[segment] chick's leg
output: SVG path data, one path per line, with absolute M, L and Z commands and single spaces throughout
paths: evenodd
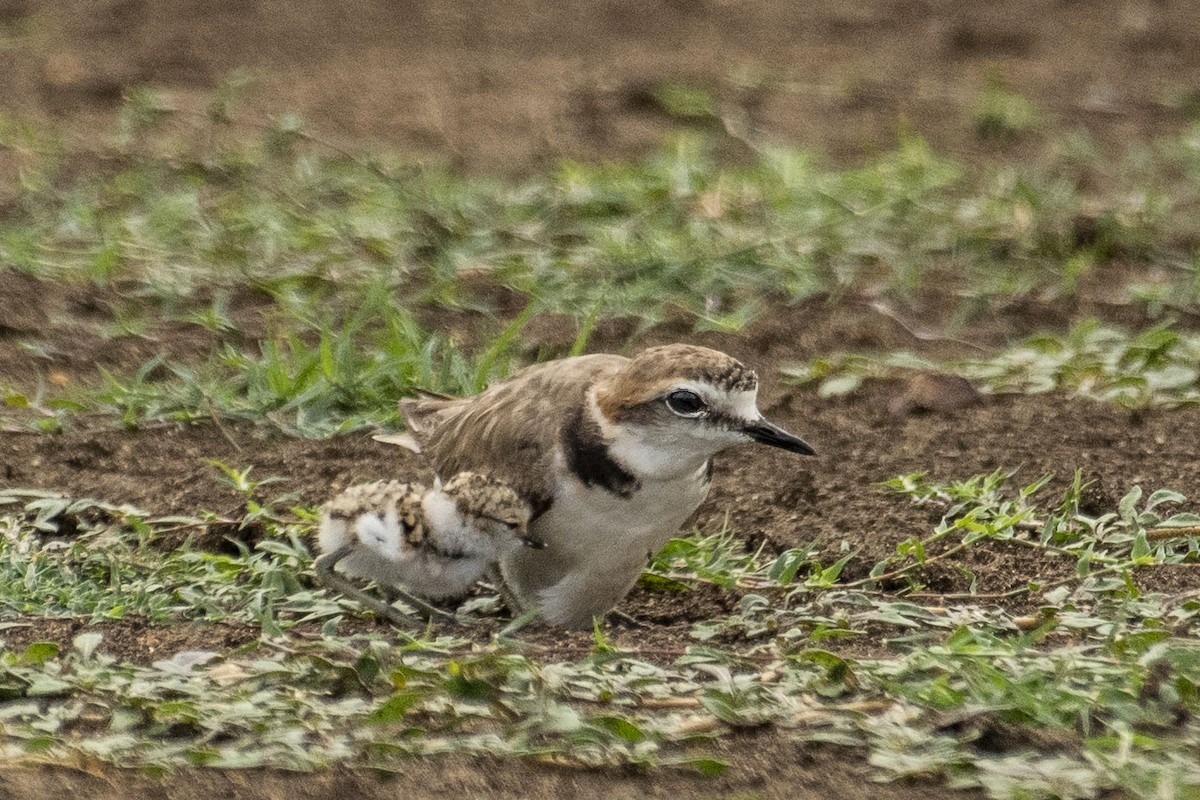
M 340 592 L 366 607 L 376 614 L 399 626 L 406 627 L 420 626 L 433 617 L 444 617 L 452 621 L 458 621 L 455 617 L 447 613 L 396 589 L 392 590 L 406 603 L 429 615 L 422 620 L 404 613 L 393 606 L 374 597 L 357 586 L 352 580 L 336 571 L 336 565 L 356 548 L 352 545 L 346 545 L 318 558 L 313 566 L 319 581 L 326 586 Z

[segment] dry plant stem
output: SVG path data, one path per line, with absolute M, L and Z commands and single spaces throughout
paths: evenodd
M 1181 537 L 1200 536 L 1200 526 L 1189 526 L 1185 527 L 1170 527 L 1150 528 L 1145 530 L 1145 534 L 1148 541 L 1162 541 Z M 1046 520 L 1031 519 L 1014 523 L 1013 528 L 1028 531 L 1039 532 L 1045 528 Z M 944 506 L 949 504 L 941 500 L 929 499 L 929 503 L 936 503 Z M 1034 545 L 1052 549 L 1052 545 Z M 1064 554 L 1069 554 L 1069 551 L 1058 549 Z M 1022 540 L 1013 540 L 1023 542 Z
M 913 593 L 905 596 L 909 598 L 934 598 L 944 600 L 999 600 L 1008 599 L 1030 593 L 1034 591 L 1043 592 L 1081 580 L 1119 573 L 1127 565 L 1119 564 L 1101 569 L 1084 576 L 1073 575 L 1046 583 L 1035 587 L 1025 586 L 1004 592 L 985 594 L 960 593 L 950 594 Z
M 889 710 L 895 705 L 895 701 L 883 699 L 874 699 L 856 701 L 839 704 L 821 705 L 806 711 L 798 713 L 791 721 L 795 723 L 808 723 L 822 721 L 837 713 L 852 713 L 875 714 Z
M 623 612 L 614 609 L 607 614 L 607 620 L 611 623 L 619 623 L 627 627 L 642 629 L 647 629 L 653 626 L 639 620 L 632 616 Z
M 1054 545 L 1023 539 L 1009 538 L 1001 541 L 1009 542 L 1028 549 L 1039 550 L 1071 558 L 1079 558 L 1079 554 L 1068 549 Z M 1118 559 L 1100 554 L 1093 554 L 1092 560 L 1102 564 L 1113 565 L 1125 563 Z
M 1200 526 L 1183 527 L 1151 528 L 1145 530 L 1145 534 L 1148 541 L 1163 541 L 1181 537 L 1200 536 Z M 1016 523 L 1014 527 L 1022 530 L 1041 531 L 1046 522 L 1039 520 L 1028 520 L 1023 522 Z
M 1163 541 L 1183 537 L 1200 536 L 1200 526 L 1191 526 L 1189 527 L 1167 528 L 1157 528 L 1147 529 L 1145 533 L 1147 540 L 1152 542 Z
M 572 702 L 587 705 L 594 705 L 608 707 L 619 705 L 626 708 L 649 711 L 653 710 L 664 711 L 693 709 L 701 706 L 699 698 L 695 696 L 681 696 L 679 697 L 653 698 L 645 699 L 631 697 L 631 702 L 621 703 L 619 698 L 572 698 Z
M 689 719 L 679 724 L 675 730 L 675 734 L 683 736 L 692 736 L 709 733 L 719 729 L 722 724 L 720 720 L 712 716 L 705 716 Z
M 561 658 L 582 658 L 596 654 L 596 648 L 592 646 L 582 646 L 568 645 L 558 646 L 534 644 L 525 644 L 530 650 L 540 655 Z M 615 655 L 634 658 L 647 658 L 652 657 L 676 659 L 688 654 L 689 646 L 672 648 L 615 648 Z M 781 656 L 776 653 L 735 653 L 736 657 L 749 662 L 769 664 L 780 660 Z
M 915 563 L 909 564 L 886 573 L 861 579 L 843 584 L 839 584 L 836 588 L 843 589 L 856 588 L 865 585 L 902 576 L 914 570 L 943 560 L 968 548 L 972 544 L 960 543 L 943 552 Z
M 243 449 L 220 419 L 216 409 L 210 402 L 206 402 L 205 405 L 212 423 L 222 435 L 239 454 L 243 452 Z
M 666 710 L 692 708 L 700 707 L 700 701 L 698 697 L 691 696 L 688 697 L 649 698 L 642 700 L 637 703 L 637 708 L 660 710 Z
M 880 301 L 873 301 L 862 303 L 868 308 L 890 319 L 916 340 L 921 341 L 947 342 L 959 345 L 985 353 L 990 352 L 987 348 L 969 341 L 953 337 L 919 331 Z
M 889 700 L 866 700 L 842 704 L 820 706 L 799 712 L 784 724 L 793 727 L 812 727 L 829 722 L 845 714 L 878 714 L 893 708 L 894 702 Z M 685 721 L 677 727 L 675 732 L 686 736 L 708 733 L 721 728 L 725 723 L 713 716 L 704 716 Z
M 187 424 L 173 420 L 169 421 L 156 421 L 139 423 L 135 428 L 139 431 L 156 430 L 182 427 Z M 0 433 L 24 435 L 45 436 L 45 432 L 30 428 L 16 427 L 7 425 L 0 428 Z M 77 427 L 72 429 L 75 434 L 100 434 L 113 431 L 112 427 L 96 428 Z M 73 415 L 75 419 L 100 418 L 108 415 L 98 412 L 81 412 Z
M 245 523 L 245 519 L 215 518 L 217 519 L 199 520 L 154 530 L 155 535 L 169 534 L 188 530 L 201 529 L 217 525 L 222 525 L 241 526 Z

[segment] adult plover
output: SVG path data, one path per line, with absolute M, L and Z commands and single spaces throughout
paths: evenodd
M 465 471 L 454 475 L 443 484 L 439 479 L 431 489 L 420 484 L 385 481 L 351 486 L 322 507 L 317 541 L 323 554 L 316 562 L 316 570 L 322 582 L 363 603 L 377 613 L 401 624 L 415 621 L 366 593 L 336 571 L 339 564 L 345 575 L 374 580 L 384 591 L 397 594 L 426 614 L 442 616 L 446 614 L 401 590 L 403 586 L 420 597 L 433 599 L 452 598 L 466 593 L 498 559 L 525 546 L 540 547 L 540 542 L 527 534 L 532 509 L 509 485 L 491 477 Z
M 511 484 L 532 509 L 529 532 L 546 545 L 544 549 L 511 548 L 500 559 L 502 579 L 524 610 L 537 609 L 548 623 L 583 628 L 612 609 L 632 588 L 644 566 L 708 495 L 713 455 L 731 446 L 755 441 L 803 454 L 815 453 L 807 443 L 766 420 L 757 408 L 757 374 L 727 354 L 702 347 L 678 344 L 646 349 L 632 358 L 603 354 L 567 358 L 531 366 L 469 398 L 426 397 L 399 402 L 409 430 L 400 436 L 376 437 L 427 453 L 438 475 L 473 469 Z

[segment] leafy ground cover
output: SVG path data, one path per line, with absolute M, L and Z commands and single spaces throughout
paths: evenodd
M 698 616 L 692 608 L 655 632 L 597 630 L 592 637 L 510 630 L 485 594 L 466 605 L 481 625 L 452 630 L 390 631 L 360 624 L 361 610 L 313 585 L 305 537 L 312 525 L 301 509 L 280 514 L 270 503 L 240 525 L 230 520 L 151 515 L 134 507 L 11 489 L 0 495 L 6 547 L 1 600 L 16 620 L 5 624 L 5 755 L 16 760 L 121 764 L 159 771 L 183 766 L 316 768 L 345 763 L 399 770 L 413 754 L 474 753 L 562 764 L 675 766 L 714 774 L 726 766 L 711 744 L 740 730 L 773 727 L 795 742 L 859 747 L 876 780 L 937 776 L 949 786 L 977 786 L 992 796 L 1089 797 L 1117 786 L 1134 795 L 1190 791 L 1196 782 L 1194 712 L 1200 668 L 1195 640 L 1200 594 L 1190 588 L 1200 516 L 1174 509 L 1187 499 L 1175 492 L 1131 490 L 1108 512 L 1092 510 L 1078 475 L 1061 496 L 1048 492 L 1045 479 L 1020 487 L 996 472 L 947 483 L 910 473 L 887 482 L 889 501 L 913 504 L 938 520 L 928 531 L 903 540 L 858 578 L 845 575 L 854 551 L 826 553 L 817 545 L 752 551 L 725 527 L 675 540 L 650 565 L 637 603 L 660 604 L 701 591 L 720 595 L 724 613 Z M 193 628 L 197 641 L 156 658 L 152 652 L 105 653 L 106 622 L 133 620 Z M 994 576 L 965 567 L 970 552 L 1026 553 L 1036 570 L 1005 591 L 989 591 Z M 92 620 L 83 632 L 42 639 L 59 617 Z M 206 549 L 193 534 L 227 525 L 226 551 Z M 958 571 L 963 592 L 935 591 L 939 566 Z M 209 649 L 230 628 L 241 632 L 237 646 Z M 1181 572 L 1171 592 L 1147 574 Z

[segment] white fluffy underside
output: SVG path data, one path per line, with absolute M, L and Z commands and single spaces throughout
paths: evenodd
M 323 517 L 318 533 L 318 541 L 322 552 L 332 552 L 348 544 L 356 548 L 339 562 L 339 570 L 348 575 L 372 580 L 383 586 L 401 586 L 418 595 L 432 599 L 451 598 L 465 594 L 510 547 L 498 548 L 492 536 L 466 524 L 450 499 L 440 492 L 431 490 L 424 499 L 422 505 L 430 532 L 430 540 L 421 546 L 414 547 L 405 540 L 405 532 L 394 509 L 364 511 L 353 520 Z M 520 549 L 520 541 L 512 536 L 512 549 Z

